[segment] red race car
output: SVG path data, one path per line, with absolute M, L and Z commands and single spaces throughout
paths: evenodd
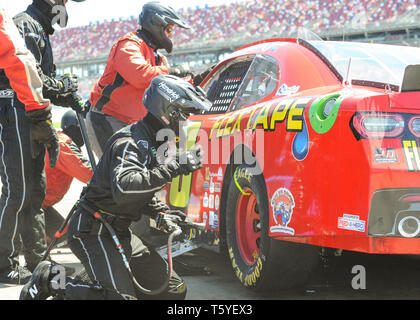
M 175 179 L 167 190 L 166 197 L 171 206 L 185 210 L 192 221 L 205 223 L 207 231 L 201 240 L 226 247 L 235 274 L 244 286 L 258 290 L 279 286 L 284 288 L 304 284 L 319 259 L 319 248 L 332 248 L 378 254 L 420 254 L 420 63 L 420 48 L 363 43 L 311 41 L 297 39 L 274 39 L 259 42 L 240 48 L 215 67 L 201 85 L 212 104 L 211 111 L 189 118 L 187 148 L 197 143 L 203 146 L 207 157 L 203 168 L 191 175 Z

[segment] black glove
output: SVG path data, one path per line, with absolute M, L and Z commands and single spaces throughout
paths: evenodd
M 170 209 L 166 204 L 154 197 L 151 201 L 147 203 L 146 208 L 142 208 L 142 211 L 147 212 L 148 215 L 153 217 L 154 216 L 157 214 L 161 213 L 165 213 L 169 211 Z
M 82 116 L 86 119 L 87 114 L 90 110 L 92 106 L 89 100 L 86 100 L 86 101 L 83 106 L 83 111 L 81 112 Z
M 68 74 L 67 74 L 58 79 L 58 80 L 60 84 L 60 94 L 64 94 L 68 93 L 75 92 L 78 90 L 78 79 L 76 75 Z
M 85 106 L 83 102 L 83 98 L 78 94 L 77 93 L 73 93 L 65 96 L 62 100 L 63 101 L 62 106 L 64 107 L 68 107 L 72 108 L 75 112 L 84 115 L 88 112 L 85 112 Z
M 51 168 L 54 168 L 58 160 L 60 148 L 59 145 L 59 141 L 57 133 L 51 121 L 48 118 L 47 120 L 35 121 L 31 121 L 30 130 L 31 150 L 32 154 L 32 158 L 36 158 L 41 151 L 41 149 L 44 145 L 47 149 L 49 154 L 49 164 Z
M 177 210 L 173 210 L 166 213 L 159 213 L 156 217 L 156 227 L 161 230 L 169 232 L 173 232 L 175 229 L 179 228 L 178 224 L 186 219 L 186 214 L 181 211 Z
M 187 175 L 201 168 L 202 168 L 203 162 L 203 150 L 201 146 L 200 145 L 196 145 L 187 151 L 179 155 L 178 159 L 177 160 L 179 164 L 179 170 L 181 174 L 186 175 Z
M 200 86 L 202 82 L 213 69 L 216 66 L 214 65 L 210 67 L 203 72 L 194 76 L 193 79 L 193 83 L 195 87 Z
M 172 75 L 176 76 L 180 78 L 184 78 L 188 76 L 189 76 L 193 77 L 193 73 L 190 70 L 183 66 L 174 66 L 176 67 L 171 67 L 169 70 L 169 74 Z

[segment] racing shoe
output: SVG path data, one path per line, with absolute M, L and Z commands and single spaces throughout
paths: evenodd
M 51 296 L 52 294 L 51 290 L 49 285 L 52 265 L 50 261 L 41 261 L 35 269 L 30 279 L 22 289 L 19 300 L 44 300 Z
M 0 283 L 22 285 L 28 282 L 32 275 L 32 273 L 25 267 L 19 266 L 15 266 L 17 267 L 11 267 L 4 270 L 0 271 Z

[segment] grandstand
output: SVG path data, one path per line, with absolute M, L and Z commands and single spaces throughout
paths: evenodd
M 171 65 L 187 64 L 193 71 L 198 72 L 215 63 L 240 46 L 254 41 L 276 37 L 296 37 L 299 28 L 303 27 L 314 32 L 323 38 L 329 40 L 363 41 L 420 46 L 420 40 L 420 0 L 351 0 L 347 1 L 333 0 L 318 1 L 312 0 L 244 0 L 225 5 L 190 9 L 182 9 L 178 12 L 194 27 L 192 31 L 180 29 L 176 31 L 174 38 L 174 52 L 168 56 Z M 56 61 L 59 73 L 73 72 L 83 79 L 79 90 L 86 99 L 92 87 L 104 70 L 109 50 L 116 40 L 126 33 L 137 29 L 137 17 L 93 23 L 87 26 L 66 29 L 55 34 L 52 39 Z

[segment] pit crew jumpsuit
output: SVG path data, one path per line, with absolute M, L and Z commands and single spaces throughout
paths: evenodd
M 145 288 L 155 289 L 163 283 L 167 276 L 167 264 L 156 251 L 147 246 L 128 229 L 131 222 L 139 220 L 143 214 L 153 217 L 157 214 L 152 203 L 156 200 L 155 193 L 160 190 L 175 177 L 179 175 L 179 166 L 176 162 L 159 166 L 155 152 L 159 147 L 156 143 L 156 134 L 161 125 L 152 115 L 148 114 L 145 119 L 124 128 L 112 136 L 88 186 L 85 195 L 79 200 L 82 204 L 69 221 L 68 236 L 69 246 L 84 266 L 93 284 L 82 283 L 75 280 L 68 280 L 64 294 L 66 299 L 121 299 L 121 297 L 136 297 L 142 299 L 148 298 L 135 289 L 126 269 L 121 256 L 105 226 L 93 217 L 92 213 L 81 207 L 86 206 L 94 212 L 100 212 L 115 230 L 130 262 L 131 268 L 138 282 Z M 185 299 L 186 287 L 182 279 L 174 272 L 167 291 L 158 296 L 152 296 L 153 299 Z
M 168 74 L 169 70 L 167 58 L 159 53 L 153 47 L 147 36 L 139 31 L 136 33 L 132 32 L 120 38 L 112 48 L 109 57 L 105 71 L 92 90 L 90 99 L 91 107 L 90 111 L 87 116 L 86 126 L 93 150 L 99 158 L 102 154 L 106 143 L 113 133 L 129 124 L 134 124 L 145 116 L 147 112 L 142 102 L 144 93 L 149 86 L 153 78 L 161 74 Z
M 84 183 L 88 183 L 92 177 L 93 173 L 89 160 L 84 155 L 80 149 L 72 139 L 62 131 L 57 131 L 60 148 L 60 152 L 58 160 L 54 168 L 50 168 L 49 163 L 48 152 L 46 155 L 46 164 L 45 168 L 46 178 L 46 193 L 42 208 L 44 211 L 46 230 L 47 242 L 59 228 L 64 220 L 63 216 L 56 210 L 53 206 L 62 200 L 70 188 L 74 178 Z
M 51 26 L 38 8 L 31 4 L 26 11 L 13 18 L 14 22 L 24 40 L 23 48 L 16 50 L 15 59 L 26 65 L 26 74 L 14 67 L 8 72 L 0 69 L 0 109 L 1 113 L 0 122 L 0 151 L 1 159 L 0 174 L 3 186 L 0 202 L 0 270 L 7 269 L 18 265 L 18 255 L 22 242 L 24 249 L 24 256 L 29 270 L 33 270 L 42 257 L 46 249 L 44 217 L 41 206 L 45 196 L 45 150 L 42 150 L 36 159 L 32 159 L 30 143 L 30 121 L 25 112 L 36 110 L 42 118 L 44 113 L 52 111 L 46 100 L 40 101 L 41 90 L 36 93 L 34 89 L 40 86 L 43 96 L 59 106 L 62 98 L 59 93 L 61 84 L 55 79 L 55 66 L 53 62 L 53 56 L 48 34 L 53 32 Z M 18 57 L 27 55 L 27 48 L 31 52 L 37 63 L 37 70 Z M 27 96 L 31 89 L 41 106 L 37 106 L 23 98 L 18 91 L 23 91 Z M 6 45 L 2 40 L 1 45 L 1 50 L 14 50 L 11 42 Z M 41 76 L 42 84 L 35 79 Z M 15 81 L 19 81 L 18 85 L 12 85 Z M 14 40 L 18 37 L 14 34 Z

